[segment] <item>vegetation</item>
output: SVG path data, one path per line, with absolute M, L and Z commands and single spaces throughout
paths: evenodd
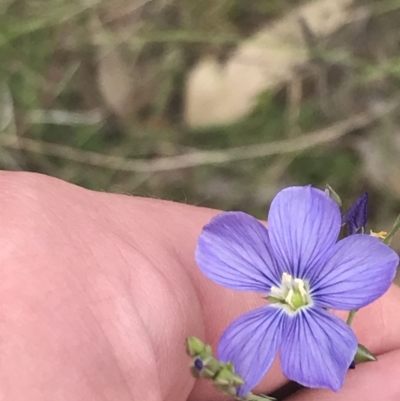
M 400 0 L 356 1 L 354 5 L 365 11 L 359 18 L 350 21 L 324 40 L 309 40 L 309 61 L 299 66 L 295 84 L 301 86 L 301 98 L 293 101 L 291 93 L 293 83 L 285 83 L 261 94 L 253 111 L 247 116 L 229 125 L 192 129 L 186 126 L 183 117 L 185 80 L 194 64 L 204 56 L 213 55 L 226 62 L 234 50 L 263 26 L 281 18 L 305 1 L 293 0 L 48 0 L 3 0 L 0 4 L 0 168 L 35 171 L 52 175 L 89 188 L 163 198 L 223 209 L 241 209 L 264 218 L 269 201 L 280 187 L 295 183 L 311 183 L 323 188 L 327 182 L 341 195 L 347 207 L 362 191 L 369 191 L 371 200 L 371 224 L 380 223 L 376 230 L 387 229 L 400 209 L 400 131 L 398 113 L 400 78 L 399 39 Z M 298 148 L 298 142 L 311 133 L 319 132 L 344 121 L 349 121 L 349 128 L 335 140 L 322 141 Z M 268 156 L 246 157 L 250 145 L 259 146 L 284 140 L 291 140 L 287 148 Z M 234 147 L 243 147 L 239 155 L 217 164 L 208 153 L 201 153 L 200 162 L 193 163 L 191 156 L 203 151 L 219 150 L 223 153 Z M 160 160 L 182 155 L 190 162 L 174 168 L 166 167 Z M 360 124 L 350 124 L 360 113 L 379 114 Z

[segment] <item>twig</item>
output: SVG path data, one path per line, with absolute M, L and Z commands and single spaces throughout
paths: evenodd
M 12 148 L 64 158 L 72 161 L 111 169 L 141 173 L 146 173 L 175 170 L 204 165 L 228 163 L 234 161 L 258 158 L 282 154 L 294 153 L 334 141 L 357 129 L 367 126 L 376 120 L 390 113 L 400 104 L 400 98 L 373 112 L 371 111 L 358 114 L 326 128 L 296 138 L 247 146 L 214 151 L 197 151 L 175 156 L 162 157 L 152 160 L 134 159 L 127 159 L 122 157 L 80 150 L 67 146 L 34 140 L 27 138 L 20 138 L 17 143 L 14 136 L 4 134 L 0 135 L 0 144 Z

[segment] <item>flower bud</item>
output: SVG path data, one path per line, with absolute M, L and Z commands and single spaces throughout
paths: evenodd
M 214 379 L 213 384 L 214 382 L 214 387 L 219 391 L 223 393 L 234 397 L 237 395 L 237 391 L 236 386 L 231 383 L 234 381 L 232 375 L 234 374 L 224 367 L 218 374 Z
M 197 378 L 201 378 L 204 367 L 204 363 L 202 359 L 198 357 L 195 357 L 193 360 L 191 365 L 190 366 L 190 371 L 193 377 Z
M 206 346 L 201 340 L 196 337 L 192 336 L 190 336 L 186 338 L 186 354 L 192 357 L 198 356 L 200 354 L 205 350 Z
M 214 379 L 214 384 L 223 386 L 226 385 L 231 385 L 233 380 L 233 376 L 234 374 L 228 366 L 224 366 L 219 372 L 215 378 Z
M 356 364 L 364 362 L 372 361 L 376 361 L 377 359 L 366 347 L 361 344 L 358 344 L 358 346 L 356 354 L 354 360 Z
M 349 235 L 355 234 L 360 230 L 364 230 L 367 222 L 368 206 L 368 193 L 363 193 L 353 204 L 345 213 L 342 218 L 342 223 L 347 224 L 348 228 Z
M 238 375 L 234 373 L 234 368 L 232 364 L 228 363 L 229 364 L 224 364 L 222 368 L 214 378 L 214 385 L 216 389 L 228 395 L 236 397 L 237 392 L 237 387 L 245 383 L 243 379 Z
M 213 357 L 208 354 L 207 350 L 204 350 L 200 355 L 194 357 L 190 365 L 190 370 L 193 377 L 197 378 L 201 378 L 214 379 L 221 369 L 222 364 Z

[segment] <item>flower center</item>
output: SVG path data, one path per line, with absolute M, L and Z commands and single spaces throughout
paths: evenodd
M 267 298 L 271 303 L 280 304 L 287 306 L 291 311 L 295 311 L 312 303 L 312 300 L 309 294 L 308 284 L 303 279 L 294 278 L 288 273 L 283 273 L 282 278 L 281 287 L 272 286 L 271 289 L 270 294 Z

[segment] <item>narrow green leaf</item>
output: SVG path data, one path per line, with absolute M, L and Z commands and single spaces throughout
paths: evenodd
M 189 356 L 194 357 L 198 355 L 204 350 L 206 346 L 205 345 L 201 340 L 196 337 L 192 336 L 188 336 L 186 339 L 185 343 L 186 347 L 186 354 Z
M 333 189 L 329 184 L 326 184 L 325 193 L 331 197 L 341 208 L 342 205 L 342 201 L 339 195 Z
M 399 214 L 391 230 L 384 240 L 382 241 L 389 246 L 393 238 L 396 233 L 400 228 L 400 214 Z

